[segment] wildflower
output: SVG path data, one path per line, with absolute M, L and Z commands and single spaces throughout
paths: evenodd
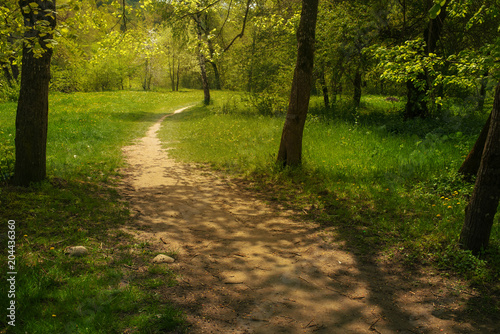
M 439 214 L 437 214 L 436 217 L 441 217 L 441 215 Z
M 448 206 L 448 208 L 452 208 L 452 206 Z
M 50 250 L 54 250 L 54 247 L 50 247 Z

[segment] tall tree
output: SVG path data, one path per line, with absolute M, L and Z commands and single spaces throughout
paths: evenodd
M 55 0 L 20 0 L 19 3 L 24 20 L 25 29 L 23 50 L 22 55 L 21 82 L 19 99 L 16 117 L 16 132 L 15 145 L 16 157 L 13 180 L 14 184 L 27 187 L 31 182 L 38 182 L 46 178 L 46 153 L 48 118 L 48 99 L 50 75 L 50 64 L 52 53 L 51 43 L 53 35 L 52 31 L 56 27 Z
M 460 244 L 462 248 L 470 250 L 474 253 L 479 253 L 482 249 L 486 249 L 488 245 L 495 214 L 497 210 L 500 198 L 500 95 L 500 81 L 496 87 L 494 100 L 489 129 L 481 160 L 473 193 L 466 209 L 466 214 L 464 223 L 460 237 Z
M 428 107 L 426 101 L 427 93 L 429 89 L 429 75 L 426 69 L 424 67 L 424 72 L 418 73 L 416 80 L 421 82 L 419 84 L 412 80 L 407 80 L 407 102 L 405 108 L 405 118 L 427 117 L 428 111 Z M 447 15 L 446 7 L 448 2 L 447 0 L 441 1 L 430 9 L 431 15 L 428 25 L 424 32 L 425 50 L 424 48 L 425 57 L 435 52 L 438 40 L 439 40 L 444 21 Z
M 277 160 L 281 165 L 296 166 L 301 164 L 302 156 L 302 143 L 303 131 L 307 115 L 312 83 L 312 78 L 315 40 L 315 31 L 318 9 L 318 0 L 303 0 L 299 26 L 297 32 L 297 59 L 294 73 L 286 118 L 284 125 Z

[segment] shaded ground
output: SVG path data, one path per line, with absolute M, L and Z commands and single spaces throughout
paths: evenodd
M 499 329 L 494 321 L 478 324 L 466 320 L 464 306 L 474 295 L 461 289 L 452 281 L 445 281 L 440 275 L 406 273 L 381 260 L 359 257 L 346 251 L 342 242 L 332 240 L 329 231 L 312 222 L 299 221 L 293 218 L 294 212 L 285 210 L 278 205 L 267 205 L 261 196 L 246 189 L 243 183 L 229 180 L 194 166 L 178 163 L 169 158 L 155 134 L 164 118 L 150 128 L 146 136 L 124 150 L 129 166 L 124 172 L 125 178 L 122 193 L 130 203 L 134 215 L 133 224 L 125 229 L 140 240 L 151 242 L 158 251 L 177 251 L 176 262 L 168 266 L 180 275 L 178 286 L 161 288 L 161 293 L 169 300 L 185 310 L 190 324 L 188 333 L 493 333 Z

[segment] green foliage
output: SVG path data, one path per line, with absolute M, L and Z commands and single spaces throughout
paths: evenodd
M 0 103 L 5 102 L 17 102 L 19 97 L 19 86 L 17 83 L 13 83 L 12 87 L 7 84 L 0 81 Z

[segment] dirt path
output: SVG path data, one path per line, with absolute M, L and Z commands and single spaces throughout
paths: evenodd
M 126 171 L 124 196 L 130 201 L 136 224 L 127 228 L 140 239 L 153 243 L 160 250 L 174 250 L 178 252 L 177 261 L 169 266 L 182 277 L 176 287 L 162 289 L 165 298 L 185 309 L 191 326 L 188 333 L 467 333 L 490 332 L 491 328 L 482 328 L 455 318 L 463 297 L 453 291 L 439 288 L 443 281 L 439 276 L 407 277 L 379 263 L 366 262 L 343 250 L 340 244 L 329 241 L 326 233 L 313 223 L 292 220 L 292 213 L 275 206 L 266 205 L 259 196 L 212 173 L 172 161 L 156 136 L 163 117 L 135 145 L 123 148 L 129 165 Z

